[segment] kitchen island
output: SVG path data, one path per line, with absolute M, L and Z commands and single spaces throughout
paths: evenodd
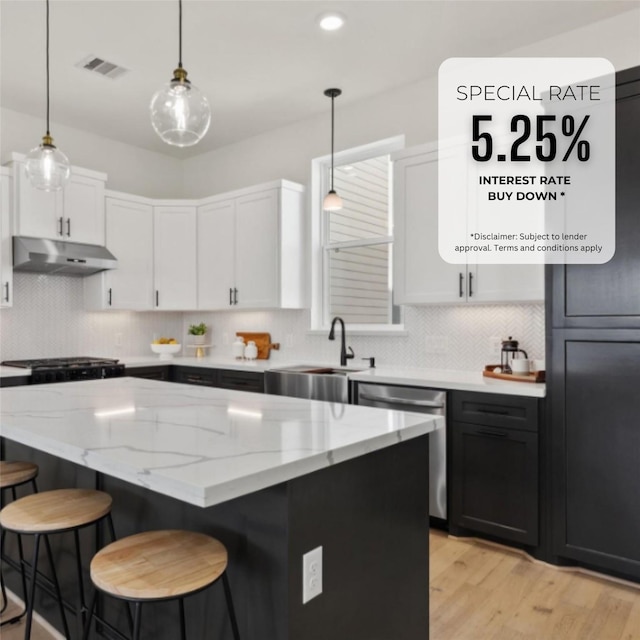
M 119 536 L 156 528 L 187 528 L 215 535 L 229 548 L 229 575 L 243 638 L 259 640 L 316 640 L 332 637 L 353 640 L 424 640 L 428 637 L 428 433 L 445 425 L 439 417 L 129 378 L 10 388 L 0 391 L 3 457 L 35 460 L 41 467 L 41 489 L 81 486 L 102 488 L 113 496 L 115 525 Z M 191 637 L 230 638 L 221 589 L 213 588 L 187 601 Z M 323 546 L 323 594 L 302 604 L 302 554 Z M 150 605 L 144 619 L 146 638 L 174 638 L 175 613 L 170 607 Z M 55 605 L 43 598 L 36 607 L 56 626 Z M 70 567 L 62 570 L 66 593 L 71 600 L 75 581 Z M 107 600 L 104 607 L 110 620 L 122 620 L 122 610 Z M 57 555 L 68 561 L 70 542 L 57 541 Z M 16 592 L 16 575 L 8 575 L 10 585 Z

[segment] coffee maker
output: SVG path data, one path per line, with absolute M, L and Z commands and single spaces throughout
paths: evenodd
M 503 340 L 501 344 L 501 364 L 500 364 L 502 373 L 512 373 L 511 362 L 516 356 L 516 354 L 520 353 L 524 354 L 524 358 L 528 358 L 527 352 L 519 348 L 519 343 L 510 336 L 509 336 L 507 340 Z

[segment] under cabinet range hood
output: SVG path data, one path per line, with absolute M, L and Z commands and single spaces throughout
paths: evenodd
M 14 270 L 18 271 L 62 275 L 87 276 L 104 270 L 117 268 L 117 260 L 109 250 L 102 246 L 57 240 L 19 236 L 13 236 L 13 254 Z

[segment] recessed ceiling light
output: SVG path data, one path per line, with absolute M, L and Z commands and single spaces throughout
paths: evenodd
M 319 24 L 322 29 L 328 31 L 334 31 L 339 29 L 343 26 L 345 21 L 345 17 L 341 14 L 336 12 L 326 13 L 320 16 L 319 20 Z

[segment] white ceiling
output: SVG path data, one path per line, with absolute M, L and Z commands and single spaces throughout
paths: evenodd
M 327 111 L 330 105 L 322 90 L 335 85 L 343 89 L 342 105 L 436 74 L 440 62 L 450 56 L 492 56 L 637 7 L 637 1 L 501 1 L 361 0 L 341 1 L 287 0 L 183 0 L 183 62 L 193 83 L 205 92 L 213 107 L 212 125 L 203 142 L 188 149 L 176 149 L 161 142 L 151 128 L 148 113 L 149 100 L 158 87 L 170 79 L 177 62 L 178 0 L 51 0 L 51 120 L 153 150 L 181 157 L 192 156 Z M 45 0 L 1 0 L 0 5 L 1 35 L 0 106 L 43 118 L 44 134 Z M 114 81 L 73 67 L 90 53 L 130 69 L 130 73 Z M 347 16 L 346 26 L 336 33 L 322 32 L 317 26 L 317 17 L 331 8 Z

